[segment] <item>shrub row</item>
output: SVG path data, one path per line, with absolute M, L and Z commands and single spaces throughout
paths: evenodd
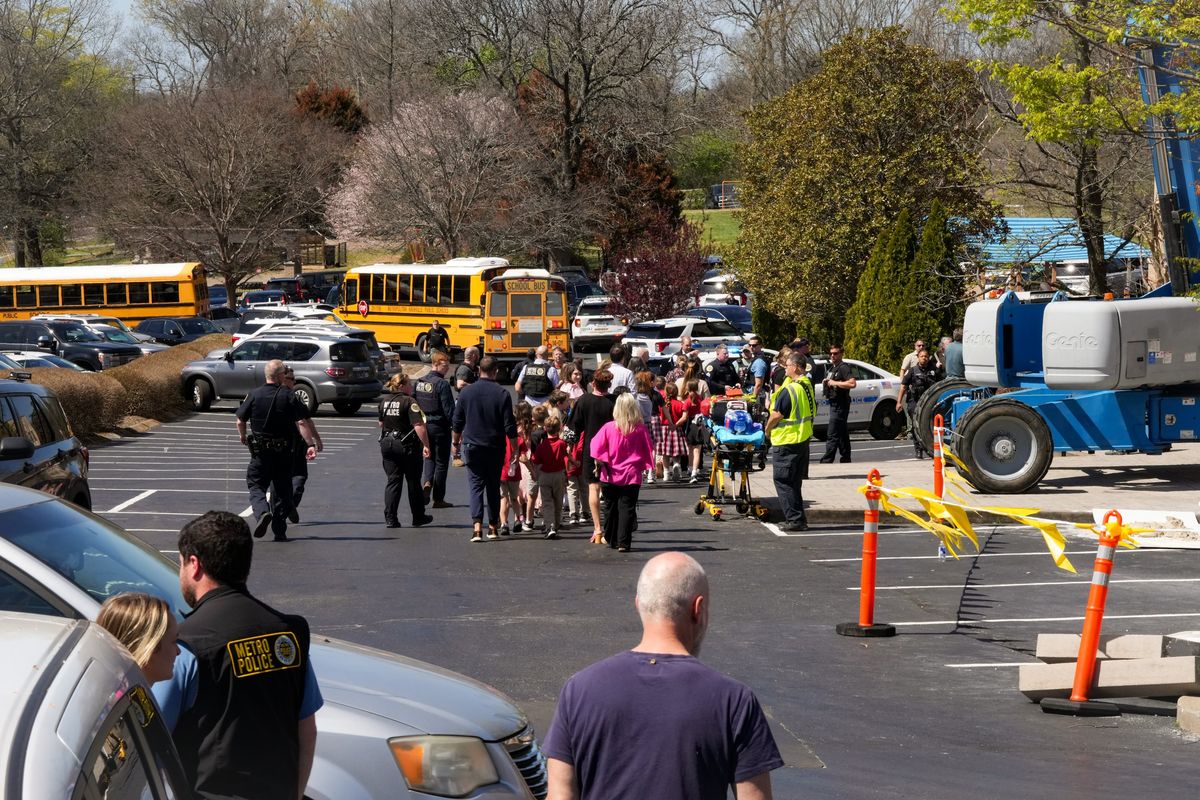
M 705 208 L 705 202 L 707 194 L 707 190 L 700 188 L 694 189 L 685 189 L 681 191 L 682 198 L 681 200 L 682 208 L 686 210 L 697 210 Z
M 170 419 L 187 409 L 180 379 L 181 368 L 190 361 L 203 357 L 209 352 L 229 345 L 229 337 L 224 334 L 213 334 L 189 343 L 180 344 L 160 352 L 141 357 L 128 364 L 101 372 L 80 372 L 58 368 L 31 369 L 32 381 L 52 389 L 59 398 L 76 434 L 82 438 L 118 429 L 124 416 L 134 416 L 163 421 Z

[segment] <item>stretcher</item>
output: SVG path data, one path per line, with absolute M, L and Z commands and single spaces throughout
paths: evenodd
M 706 492 L 696 503 L 693 511 L 698 515 L 706 513 L 714 520 L 722 520 L 725 507 L 733 505 L 738 515 L 761 519 L 767 516 L 768 508 L 754 499 L 750 484 L 750 474 L 765 469 L 767 452 L 769 445 L 763 430 L 759 406 L 752 396 L 738 396 L 731 398 L 715 398 L 699 421 L 707 433 L 706 449 L 710 451 L 712 467 Z

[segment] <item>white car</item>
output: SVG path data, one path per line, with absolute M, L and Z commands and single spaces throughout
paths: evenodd
M 18 364 L 20 368 L 26 369 L 33 368 L 63 368 L 87 372 L 83 367 L 61 358 L 45 351 L 31 350 L 33 351 L 5 351 L 4 355 Z
M 752 295 L 745 286 L 735 275 L 727 273 L 719 273 L 703 279 L 697 291 L 695 306 L 720 305 L 739 305 L 749 308 L 752 300 Z
M 692 337 L 694 348 L 702 353 L 714 353 L 718 345 L 725 344 L 731 349 L 742 346 L 748 338 L 727 321 L 681 316 L 630 324 L 622 342 L 633 348 L 646 347 L 651 358 L 679 353 L 681 336 L 687 335 Z
M 621 342 L 628 329 L 628 319 L 616 316 L 610 309 L 614 299 L 611 295 L 601 295 L 582 298 L 576 310 L 571 324 L 571 348 L 573 353 L 581 354 L 592 353 L 606 353 L 613 344 Z
M 315 317 L 308 318 L 272 320 L 249 333 L 244 333 L 235 338 L 235 342 L 267 335 L 275 336 L 287 334 L 346 337 L 358 339 L 366 343 L 373 360 L 379 365 L 379 378 L 384 381 L 402 370 L 400 355 L 388 344 L 378 342 L 372 331 L 347 325 L 338 318 L 337 323 L 320 319 Z

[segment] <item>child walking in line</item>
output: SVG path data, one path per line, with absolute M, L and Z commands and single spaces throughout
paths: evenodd
M 543 511 L 543 530 L 546 539 L 558 539 L 558 530 L 561 526 L 563 501 L 566 485 L 566 472 L 572 463 L 570 448 L 568 444 L 559 438 L 561 423 L 557 418 L 551 417 L 544 422 L 544 436 L 532 455 L 531 460 L 538 470 L 538 479 Z
M 518 426 L 517 453 L 513 455 L 511 441 L 506 441 L 506 454 L 501 470 L 500 528 L 499 535 L 508 536 L 511 530 L 521 531 L 522 527 L 522 513 L 521 490 L 522 468 L 516 460 L 525 456 L 527 449 L 521 426 Z M 509 521 L 510 512 L 516 518 L 510 530 Z
M 702 446 L 706 436 L 705 432 L 699 421 L 702 409 L 702 398 L 700 390 L 700 382 L 696 380 L 690 380 L 685 385 L 685 395 L 680 398 L 682 402 L 688 420 L 685 437 L 690 453 L 690 483 L 695 484 L 699 482 L 699 474 L 702 456 Z
M 586 519 L 587 497 L 588 491 L 584 482 L 582 464 L 583 438 L 579 435 L 571 446 L 571 461 L 566 471 L 567 516 L 564 521 L 566 525 L 583 525 Z
M 527 442 L 528 452 L 522 462 L 526 466 L 527 474 L 524 484 L 526 498 L 524 526 L 520 529 L 524 532 L 530 532 L 534 530 L 533 522 L 537 514 L 543 510 L 539 495 L 540 486 L 538 477 L 539 469 L 529 456 L 535 452 L 545 437 L 544 426 L 549 417 L 549 410 L 542 405 L 532 408 L 532 424 L 530 428 Z
M 666 477 L 678 482 L 683 480 L 683 471 L 688 453 L 688 448 L 683 432 L 686 428 L 688 414 L 683 403 L 679 400 L 677 387 L 671 382 L 664 387 L 665 401 L 661 409 L 662 433 L 655 443 L 656 454 L 662 461 Z

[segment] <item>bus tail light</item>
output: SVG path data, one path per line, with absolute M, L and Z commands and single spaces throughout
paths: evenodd
M 329 367 L 324 370 L 325 373 L 332 378 L 339 379 L 345 378 L 349 376 L 349 369 L 342 367 Z
M 555 319 L 550 321 L 550 328 L 561 328 L 562 324 L 561 320 Z

